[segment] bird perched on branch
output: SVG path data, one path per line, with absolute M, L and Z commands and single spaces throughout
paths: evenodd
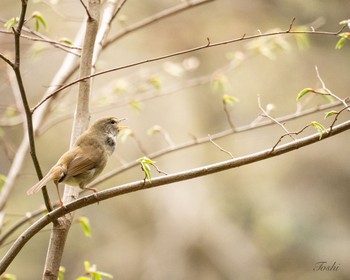
M 62 182 L 72 186 L 78 186 L 83 189 L 100 174 L 106 165 L 108 158 L 113 152 L 115 150 L 118 132 L 125 127 L 118 124 L 124 119 L 119 119 L 112 117 L 106 117 L 98 120 L 78 138 L 70 150 L 63 154 L 58 161 L 42 179 L 27 191 L 28 196 L 29 195 L 36 193 L 50 181 L 53 181 L 56 187 L 61 207 L 64 206 L 59 191 L 58 184 Z M 90 189 L 95 192 L 95 189 Z

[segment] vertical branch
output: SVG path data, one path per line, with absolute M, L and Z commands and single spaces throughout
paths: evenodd
M 20 45 L 21 34 L 23 26 L 25 21 L 25 17 L 27 9 L 27 0 L 22 0 L 21 3 L 22 4 L 21 11 L 17 27 L 12 29 L 14 33 L 15 51 L 15 59 L 13 63 L 9 60 L 5 60 L 12 68 L 15 74 L 26 118 L 25 131 L 27 131 L 29 143 L 31 157 L 39 179 L 41 179 L 43 176 L 36 153 L 32 116 L 32 113 L 28 102 L 24 85 L 22 78 L 20 67 L 21 50 Z M 9 196 L 11 188 L 5 188 L 1 194 L 0 205 L 0 210 L 1 212 L 4 208 Z M 46 207 L 49 212 L 52 208 L 49 197 L 45 186 L 42 190 Z
M 71 225 L 74 214 L 72 213 L 58 219 L 58 223 L 54 224 L 51 233 L 49 247 L 47 253 L 43 278 L 44 279 L 56 280 L 58 276 L 58 273 L 64 249 L 66 239 Z M 100 6 L 100 0 L 89 0 L 89 4 L 86 8 L 88 17 L 86 25 L 85 37 L 83 47 L 80 64 L 80 77 L 90 76 L 92 69 L 92 60 L 99 20 Z M 88 126 L 90 116 L 89 109 L 89 100 L 91 88 L 91 79 L 84 79 L 79 84 L 79 89 L 71 139 L 71 146 L 80 134 L 85 131 Z M 63 197 L 64 204 L 69 203 L 77 197 L 79 192 L 78 188 L 67 186 L 66 185 Z

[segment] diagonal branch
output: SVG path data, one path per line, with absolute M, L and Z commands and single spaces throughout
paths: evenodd
M 125 194 L 151 188 L 157 187 L 208 175 L 219 172 L 243 166 L 270 158 L 296 150 L 314 143 L 322 141 L 350 129 L 350 120 L 333 127 L 331 134 L 329 129 L 324 133 L 321 140 L 318 133 L 302 138 L 280 146 L 272 150 L 271 148 L 255 153 L 221 162 L 184 171 L 153 178 L 151 182 L 142 180 L 129 183 L 98 192 L 81 198 L 70 203 L 61 208 L 56 209 L 42 217 L 21 234 L 5 255 L 0 262 L 0 274 L 4 273 L 6 269 L 29 240 L 43 228 L 54 220 L 73 211 L 101 201 Z
M 248 36 L 244 35 L 238 38 L 231 39 L 214 43 L 211 43 L 207 37 L 207 43 L 203 44 L 203 45 L 180 51 L 152 58 L 147 59 L 121 66 L 115 67 L 95 73 L 91 75 L 79 78 L 63 86 L 56 90 L 49 96 L 39 102 L 32 110 L 33 112 L 45 102 L 61 91 L 78 83 L 84 80 L 88 79 L 109 73 L 122 70 L 140 65 L 165 59 L 198 51 L 205 49 L 210 48 L 221 46 L 238 42 L 264 37 L 276 36 L 290 34 L 302 34 L 317 35 L 332 36 L 336 36 L 344 29 L 344 25 L 340 30 L 335 32 L 319 31 L 292 31 L 288 28 L 287 30 L 283 31 L 277 31 L 265 33 L 259 33 L 254 35 Z

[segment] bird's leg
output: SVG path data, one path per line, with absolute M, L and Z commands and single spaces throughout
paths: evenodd
M 99 191 L 95 188 L 89 187 L 85 187 L 84 189 L 89 190 L 95 193 L 95 194 Z
M 60 204 L 61 207 L 63 207 L 63 202 L 60 195 L 59 187 L 58 186 L 58 182 L 55 181 L 54 184 L 55 182 L 56 189 L 57 191 Z
M 94 196 L 97 202 L 98 205 L 99 203 L 98 198 L 96 193 L 99 191 L 95 188 L 89 187 L 85 187 L 84 189 L 92 191 L 94 194 Z

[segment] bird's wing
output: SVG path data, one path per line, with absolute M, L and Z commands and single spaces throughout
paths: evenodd
M 78 146 L 75 150 L 75 155 L 67 167 L 67 175 L 68 173 L 70 177 L 73 177 L 95 168 L 99 164 L 99 160 L 97 156 L 95 155 L 99 152 L 93 150 L 93 152 L 87 153 L 82 148 Z

